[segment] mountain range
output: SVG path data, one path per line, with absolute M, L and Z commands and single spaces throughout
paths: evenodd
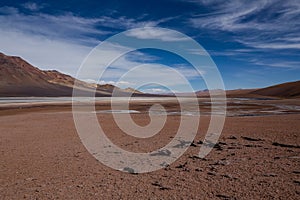
M 135 96 L 144 96 L 145 94 L 132 88 L 122 89 L 110 84 L 101 85 L 97 84 L 88 83 L 83 81 L 78 80 L 68 75 L 59 72 L 55 70 L 41 70 L 38 68 L 33 66 L 21 58 L 14 56 L 8 56 L 0 52 L 0 96 L 3 97 L 38 96 L 52 97 L 65 96 L 72 96 L 74 82 L 77 81 L 77 88 L 82 96 L 91 94 L 91 92 L 96 91 L 95 96 L 110 97 L 114 89 L 119 96 L 126 95 L 131 93 Z
M 69 75 L 64 74 L 55 70 L 41 70 L 38 68 L 33 66 L 21 58 L 14 56 L 8 56 L 0 52 L 0 97 L 25 97 L 32 96 L 49 97 L 72 96 L 73 89 L 73 85 L 76 79 L 78 92 L 83 96 L 89 95 L 96 90 L 95 96 L 100 97 L 107 97 L 111 96 L 114 89 L 118 96 L 124 96 L 132 93 L 135 96 L 158 96 L 154 94 L 145 94 L 132 88 L 122 89 L 113 85 L 109 84 L 102 85 L 89 83 L 78 80 Z M 254 97 L 267 97 L 290 98 L 296 98 L 300 97 L 300 81 L 295 81 L 258 89 L 246 89 L 228 90 L 226 91 L 227 97 L 245 97 L 249 98 Z M 209 96 L 209 90 L 206 90 L 196 92 L 197 96 L 201 97 L 205 97 Z M 188 93 L 181 93 L 180 96 L 189 96 Z

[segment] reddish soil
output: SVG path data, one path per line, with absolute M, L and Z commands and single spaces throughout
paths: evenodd
M 218 144 L 208 156 L 203 159 L 196 158 L 200 147 L 199 141 L 202 141 L 210 118 L 204 115 L 201 119 L 201 125 L 193 144 L 183 156 L 166 168 L 153 172 L 142 174 L 130 174 L 114 170 L 105 166 L 88 153 L 80 141 L 75 128 L 70 108 L 52 107 L 38 107 L 20 111 L 15 109 L 0 111 L 0 151 L 1 155 L 0 164 L 0 199 L 145 199 L 300 199 L 300 114 L 290 114 L 263 116 L 241 117 L 227 117 L 225 126 Z M 99 120 L 109 137 L 114 143 L 127 150 L 144 152 L 165 145 L 176 132 L 180 116 L 169 116 L 165 127 L 161 133 L 147 140 L 130 137 L 121 132 L 114 123 L 110 114 L 99 114 Z M 134 120 L 141 125 L 145 125 L 150 121 L 147 114 L 132 114 Z

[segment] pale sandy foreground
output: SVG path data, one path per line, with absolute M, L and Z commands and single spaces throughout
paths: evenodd
M 209 116 L 200 117 L 201 126 L 193 143 L 187 152 L 175 162 L 165 169 L 145 174 L 130 174 L 114 170 L 105 166 L 91 156 L 81 143 L 76 131 L 71 113 L 68 108 L 38 108 L 25 111 L 2 111 L 0 118 L 0 199 L 143 199 L 300 199 L 300 114 L 287 114 L 264 116 L 236 117 L 227 117 L 225 126 L 218 144 L 210 154 L 204 159 L 196 158 L 209 121 Z M 109 137 L 114 143 L 127 150 L 137 152 L 148 152 L 163 146 L 172 139 L 178 127 L 179 116 L 169 116 L 165 127 L 159 134 L 147 139 L 139 139 L 123 134 L 113 122 L 111 114 L 99 113 L 99 120 Z M 146 125 L 149 121 L 148 114 L 131 114 L 139 125 Z

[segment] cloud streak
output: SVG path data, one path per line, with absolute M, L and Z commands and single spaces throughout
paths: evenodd
M 245 2 L 241 0 L 230 0 L 225 2 L 216 0 L 208 1 L 204 0 L 193 1 L 191 2 L 204 6 L 211 6 L 214 10 L 208 14 L 210 15 L 195 15 L 187 21 L 192 27 L 197 28 L 234 33 L 234 40 L 250 47 L 261 49 L 299 49 L 300 47 L 299 35 L 300 29 L 300 2 L 292 0 L 280 1 L 277 0 L 271 1 L 266 0 Z

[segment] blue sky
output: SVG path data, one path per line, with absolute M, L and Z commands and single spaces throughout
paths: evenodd
M 101 42 L 113 35 L 132 28 L 147 27 L 159 27 L 172 29 L 183 33 L 199 42 L 209 53 L 218 67 L 223 78 L 226 89 L 263 87 L 283 82 L 299 80 L 300 68 L 300 1 L 296 0 L 273 1 L 265 0 L 253 1 L 231 0 L 224 1 L 218 0 L 188 0 L 118 1 L 114 0 L 104 1 L 7 1 L 0 1 L 0 51 L 7 54 L 21 56 L 32 64 L 43 69 L 55 69 L 75 76 L 79 66 L 90 51 Z M 156 66 L 166 65 L 176 68 L 181 68 L 195 90 L 206 89 L 201 80 L 194 73 L 186 62 L 177 56 L 170 53 L 154 50 L 145 50 L 131 53 L 119 61 L 119 69 L 126 65 L 151 63 L 158 70 L 165 70 Z M 120 70 L 115 74 L 111 73 L 100 83 L 112 83 L 122 87 L 135 87 L 134 81 L 117 82 L 117 75 Z M 169 38 L 175 42 L 177 38 L 166 32 L 145 33 L 141 32 L 138 37 L 147 37 L 155 35 L 162 39 Z M 164 89 L 150 86 L 143 90 L 159 92 Z M 119 49 L 112 49 L 109 53 L 113 54 Z M 185 89 L 178 86 L 178 92 Z M 162 77 L 168 72 L 162 73 Z

